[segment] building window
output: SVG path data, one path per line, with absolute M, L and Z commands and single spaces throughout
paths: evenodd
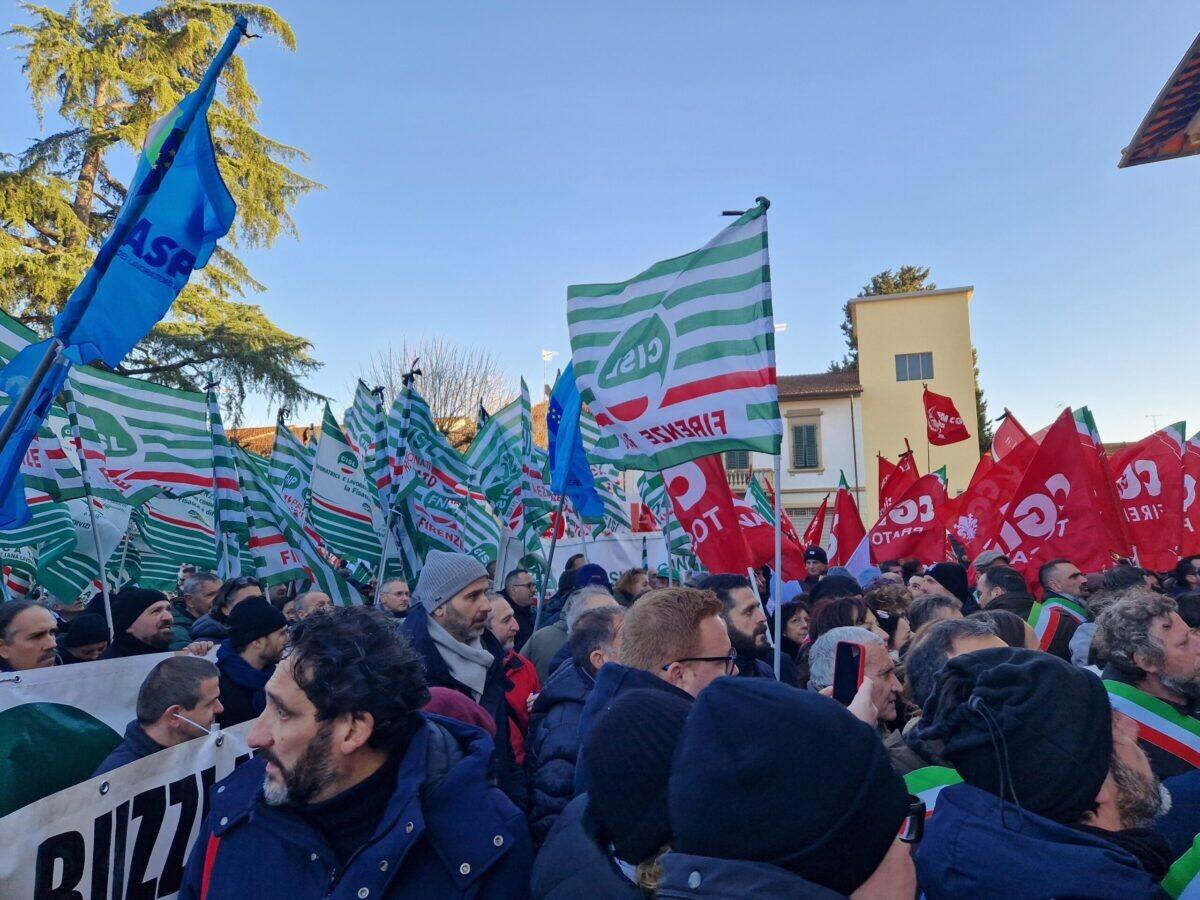
M 796 424 L 791 426 L 791 468 L 795 470 L 820 468 L 819 437 L 817 424 Z
M 932 352 L 900 354 L 895 355 L 896 365 L 896 381 L 929 380 L 934 377 L 933 373 Z
M 724 452 L 726 470 L 745 470 L 750 468 L 750 451 L 746 450 L 734 450 Z

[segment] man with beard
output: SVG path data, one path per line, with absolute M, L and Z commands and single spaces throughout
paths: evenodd
M 229 615 L 229 636 L 217 649 L 217 663 L 220 673 L 221 694 L 224 712 L 217 717 L 223 728 L 256 718 L 265 708 L 265 687 L 285 649 L 288 638 L 287 621 L 283 614 L 262 597 L 254 597 L 239 603 Z
M 1114 706 L 1139 721 L 1141 742 L 1155 772 L 1161 779 L 1195 770 L 1195 752 L 1189 747 L 1181 747 L 1175 737 L 1181 734 L 1190 735 L 1196 728 L 1197 701 L 1200 697 L 1200 640 L 1180 617 L 1174 600 L 1135 587 L 1099 614 L 1094 641 L 1108 660 L 1102 676 Z
M 482 730 L 419 710 L 429 699 L 419 654 L 397 632 L 394 620 L 380 610 L 338 607 L 305 619 L 294 627 L 289 648 L 266 686 L 267 706 L 247 737 L 257 756 L 240 766 L 211 792 L 212 806 L 189 858 L 179 896 L 185 900 L 240 900 L 247 897 L 430 898 L 526 898 L 533 850 L 522 814 L 488 781 L 492 742 Z M 448 567 L 434 563 L 443 579 Z
M 772 667 L 757 657 L 768 647 L 767 639 L 768 623 L 759 600 L 746 577 L 732 574 L 719 574 L 706 577 L 696 584 L 699 589 L 712 591 L 722 603 L 723 610 L 721 616 L 727 628 L 731 644 L 737 655 L 737 675 L 744 677 L 756 677 L 775 678 Z
M 167 748 L 209 733 L 215 719 L 222 711 L 217 667 L 208 660 L 185 656 L 166 659 L 152 668 L 139 689 L 136 708 L 137 718 L 127 725 L 123 741 L 110 753 L 93 773 L 92 777 L 103 774 Z
M 170 602 L 166 595 L 159 591 L 127 586 L 111 599 L 114 639 L 100 659 L 110 659 L 164 652 L 168 650 L 173 640 L 173 628 L 174 620 Z M 203 656 L 211 650 L 212 643 L 206 640 L 197 640 L 177 652 Z
M 951 659 L 939 677 L 916 732 L 922 741 L 942 741 L 942 757 L 957 769 L 964 782 L 942 789 L 916 854 L 919 881 L 928 900 L 969 896 L 1130 898 L 1162 896 L 1158 885 L 1173 860 L 1167 840 L 1148 827 L 1164 809 L 1165 795 L 1136 739 L 1137 724 L 1112 708 L 1100 679 L 1047 653 L 1006 647 L 980 650 Z
M 518 805 L 525 805 L 525 783 L 521 770 L 516 764 L 509 738 L 509 721 L 503 647 L 486 626 L 492 607 L 488 595 L 489 584 L 484 565 L 468 554 L 431 550 L 426 558 L 413 594 L 413 603 L 402 628 L 424 661 L 427 685 L 453 689 L 475 701 L 489 713 L 496 725 L 495 746 L 496 773 L 499 785 Z

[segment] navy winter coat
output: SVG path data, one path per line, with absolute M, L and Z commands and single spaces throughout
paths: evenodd
M 580 748 L 580 723 L 585 702 L 596 680 L 573 662 L 567 662 L 556 671 L 539 694 L 532 710 L 526 751 L 531 783 L 530 828 L 536 843 L 541 844 L 546 838 L 556 818 L 575 795 L 575 770 Z
M 127 724 L 124 738 L 99 765 L 90 777 L 96 777 L 160 751 L 166 749 L 151 738 L 144 730 L 138 720 L 135 719 Z
M 481 638 L 483 648 L 493 655 L 494 662 L 487 675 L 482 696 L 477 701 L 492 718 L 496 726 L 494 761 L 496 779 L 500 788 L 523 810 L 528 806 L 527 787 L 523 770 L 516 763 L 509 736 L 510 720 L 506 692 L 511 686 L 504 669 L 505 651 L 489 630 L 485 629 Z M 423 658 L 427 685 L 445 687 L 474 699 L 469 689 L 452 677 L 449 668 L 428 631 L 428 614 L 423 606 L 414 606 L 400 627 Z
M 671 852 L 661 857 L 662 877 L 656 893 L 656 898 L 687 898 L 691 900 L 743 900 L 748 897 L 757 900 L 844 900 L 844 895 L 808 881 L 799 875 L 769 863 L 711 858 Z
M 558 817 L 534 864 L 532 884 L 534 900 L 641 900 L 644 896 L 640 890 L 618 867 L 612 856 L 600 841 L 595 823 L 587 808 L 588 799 L 585 794 L 570 802 Z
M 1135 900 L 1164 897 L 1160 887 L 1131 853 L 1090 833 L 1063 825 L 1004 802 L 994 795 L 963 783 L 942 789 L 915 855 L 919 883 L 927 900 L 969 897 L 1040 898 L 1091 898 L 1095 900 Z
M 260 757 L 243 764 L 211 791 L 211 808 L 186 866 L 180 900 L 242 900 L 252 898 L 396 900 L 400 898 L 482 898 L 502 900 L 528 898 L 532 848 L 523 814 L 487 780 L 493 743 L 484 731 L 440 716 L 424 715 L 425 723 L 409 744 L 398 772 L 395 790 L 373 839 L 340 870 L 335 854 L 323 837 L 289 806 L 268 806 L 263 799 L 262 785 L 265 763 Z M 202 891 L 205 870 L 211 868 L 206 894 Z
M 622 692 L 643 688 L 668 691 L 690 702 L 695 698 L 675 686 L 649 672 L 624 666 L 617 663 L 609 662 L 603 665 L 597 673 L 595 685 L 584 706 L 579 727 L 579 746 L 585 744 L 595 718 Z M 578 757 L 575 774 L 575 790 L 577 795 L 588 791 L 588 779 L 584 757 Z

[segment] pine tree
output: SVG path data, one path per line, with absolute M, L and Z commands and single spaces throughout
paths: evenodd
M 252 4 L 170 0 L 139 14 L 119 13 L 111 0 L 76 0 L 65 13 L 23 2 L 33 23 L 13 25 L 36 112 L 45 125 L 48 106 L 57 131 L 34 142 L 20 155 L 0 154 L 0 307 L 34 329 L 48 335 L 53 318 L 82 277 L 119 213 L 127 188 L 109 166 L 115 156 L 133 173 L 125 151 L 139 151 L 148 129 L 195 86 L 238 14 L 248 17 L 251 33 L 272 36 L 288 50 L 296 48 L 290 25 L 268 7 Z M 248 392 L 257 391 L 289 403 L 314 398 L 298 379 L 318 369 L 309 341 L 273 325 L 258 306 L 243 301 L 247 293 L 265 290 L 233 250 L 270 246 L 282 235 L 298 236 L 291 210 L 300 196 L 322 186 L 289 167 L 306 159 L 304 153 L 256 131 L 258 98 L 250 84 L 241 55 L 235 54 L 225 69 L 208 116 L 221 173 L 239 208 L 233 231 L 219 244 L 207 267 L 195 274 L 168 315 L 116 370 L 175 387 L 199 388 L 210 372 L 223 382 L 234 418 Z

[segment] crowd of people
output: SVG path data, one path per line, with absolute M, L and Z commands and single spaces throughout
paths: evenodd
M 214 899 L 251 897 L 728 898 L 1159 897 L 1167 871 L 1200 833 L 1200 749 L 1200 668 L 1200 558 L 1187 558 L 1168 574 L 1124 564 L 1091 574 L 1060 558 L 1023 574 L 995 550 L 961 563 L 888 562 L 853 575 L 810 546 L 805 580 L 771 588 L 769 575 L 704 574 L 680 584 L 672 573 L 632 569 L 616 577 L 577 555 L 539 607 L 535 574 L 518 567 L 500 579 L 470 555 L 432 551 L 413 585 L 397 577 L 378 586 L 378 604 L 334 608 L 328 596 L 195 572 L 183 579 L 176 596 L 128 586 L 111 598 L 112 640 L 104 604 L 0 604 L 0 670 L 16 671 L 174 650 L 146 676 L 123 740 L 96 768 L 97 775 L 221 728 L 248 721 L 254 757 L 213 788 L 209 813 L 188 860 L 181 897 Z M 841 646 L 862 648 L 861 680 L 848 704 L 832 699 Z M 776 601 L 781 624 L 778 677 L 773 632 Z M 931 772 L 942 779 L 935 794 L 918 789 Z

